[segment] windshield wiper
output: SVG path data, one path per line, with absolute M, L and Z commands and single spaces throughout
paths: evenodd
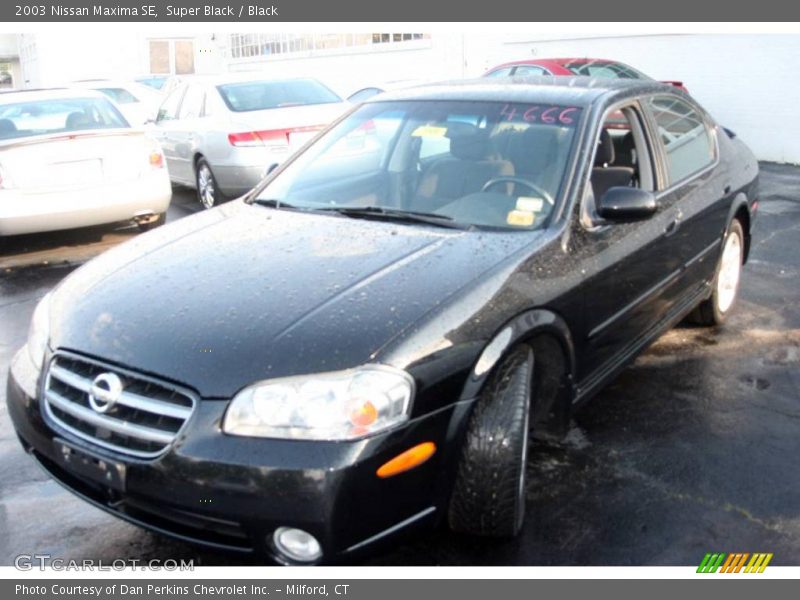
M 476 226 L 456 222 L 450 217 L 442 214 L 394 209 L 376 206 L 354 207 L 341 206 L 343 207 L 325 207 L 318 210 L 332 211 L 350 217 L 357 218 L 361 217 L 383 219 L 413 223 L 423 223 L 441 227 L 457 229 L 472 229 Z
M 269 199 L 255 198 L 250 201 L 250 203 L 272 208 L 281 209 L 281 208 L 285 209 L 304 210 L 304 208 L 300 207 L 290 204 L 278 199 Z

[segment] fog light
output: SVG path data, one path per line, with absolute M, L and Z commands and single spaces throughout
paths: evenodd
M 273 541 L 276 548 L 285 557 L 298 562 L 312 562 L 318 560 L 322 555 L 321 546 L 314 536 L 300 529 L 285 527 L 280 527 L 273 533 Z

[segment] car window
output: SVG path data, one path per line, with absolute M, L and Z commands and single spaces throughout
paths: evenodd
M 677 97 L 664 95 L 651 98 L 648 103 L 659 133 L 666 157 L 670 184 L 680 181 L 710 165 L 715 159 L 715 145 L 711 131 L 698 111 L 687 102 Z
M 450 152 L 450 139 L 446 136 L 422 136 L 420 144 L 419 155 L 420 159 L 426 159 L 435 156 L 446 154 Z M 486 124 L 486 120 L 470 114 L 462 115 L 454 114 L 447 117 L 445 125 L 449 126 L 454 123 L 466 123 L 479 128 L 485 128 Z
M 235 112 L 246 112 L 295 106 L 320 104 L 341 102 L 341 98 L 329 89 L 317 81 L 309 79 L 299 79 L 282 81 L 253 81 L 232 83 L 216 86 L 229 109 Z
M 106 98 L 65 98 L 14 103 L 0 106 L 0 139 L 13 139 L 57 133 L 66 133 L 96 129 L 122 128 L 130 127 L 117 109 Z
M 130 92 L 123 88 L 97 88 L 97 90 L 119 104 L 123 105 L 126 104 L 138 103 L 140 101 Z
M 157 121 L 162 121 L 173 120 L 177 118 L 178 108 L 185 90 L 184 88 L 179 88 L 170 93 L 159 108 L 157 115 Z
M 204 89 L 197 85 L 191 85 L 187 87 L 182 103 L 181 101 L 178 119 L 188 119 L 200 117 L 203 113 L 203 108 L 205 97 Z
M 533 65 L 519 65 L 514 72 L 514 76 L 528 76 L 545 75 L 549 74 L 547 70 L 539 66 Z
M 626 65 L 618 63 L 603 61 L 583 61 L 581 62 L 573 62 L 563 65 L 576 75 L 605 78 L 636 79 L 641 79 L 646 77 Z
M 277 201 L 300 208 L 324 210 L 358 207 L 433 214 L 459 225 L 507 229 L 536 229 L 544 226 L 557 203 L 582 111 L 581 107 L 529 103 L 446 101 L 369 102 L 355 110 L 294 159 L 259 192 L 257 199 Z
M 503 67 L 490 72 L 485 76 L 490 77 L 506 77 L 510 75 L 513 67 Z

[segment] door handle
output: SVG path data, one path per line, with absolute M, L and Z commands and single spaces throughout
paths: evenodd
M 671 236 L 678 230 L 680 221 L 677 217 L 666 226 L 664 234 L 667 237 Z

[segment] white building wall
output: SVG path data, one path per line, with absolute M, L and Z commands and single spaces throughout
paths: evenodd
M 735 131 L 754 151 L 760 160 L 800 163 L 800 79 L 794 75 L 796 61 L 800 54 L 800 35 L 665 35 L 576 37 L 554 34 L 547 38 L 488 36 L 465 44 L 465 69 L 468 75 L 480 75 L 489 67 L 502 62 L 530 57 L 592 57 L 614 59 L 627 63 L 656 79 L 683 81 L 690 92 L 714 117 L 721 124 Z
M 396 44 L 379 44 L 331 50 L 264 57 L 229 59 L 229 70 L 234 71 L 253 71 L 276 77 L 313 77 L 325 83 L 345 96 L 363 87 L 406 84 L 461 77 L 463 73 L 463 55 L 462 48 L 463 36 L 455 34 L 437 34 L 428 39 L 409 41 Z
M 215 73 L 226 69 L 225 49 L 220 47 L 213 34 L 193 35 L 148 35 L 136 32 L 123 33 L 115 29 L 104 32 L 98 29 L 89 36 L 76 36 L 73 32 L 37 34 L 19 34 L 18 40 L 23 81 L 18 87 L 32 88 L 64 85 L 82 79 L 130 79 L 150 72 L 149 53 L 149 40 L 188 39 L 194 42 L 194 65 L 196 73 Z

